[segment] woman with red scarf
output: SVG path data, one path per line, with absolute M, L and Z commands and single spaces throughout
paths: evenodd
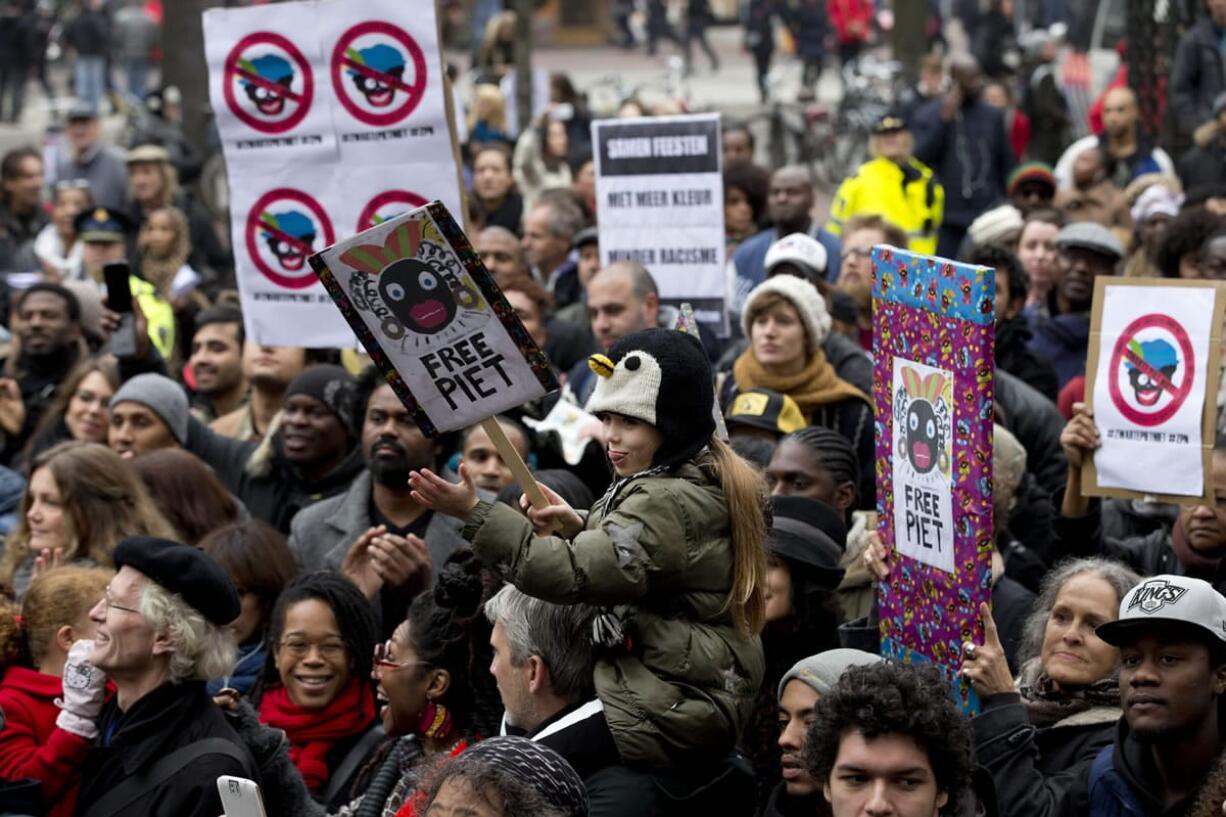
M 296 578 L 283 592 L 274 610 L 268 637 L 270 661 L 266 667 L 266 683 L 258 707 L 261 722 L 285 731 L 290 744 L 290 757 L 315 799 L 331 811 L 348 802 L 356 793 L 351 791 L 356 774 L 383 741 L 382 731 L 377 731 L 374 688 L 371 679 L 377 627 L 368 601 L 358 588 L 339 573 L 321 571 Z
M 32 581 L 18 616 L 14 607 L 0 613 L 0 653 L 6 666 L 0 686 L 0 707 L 4 714 L 0 737 L 0 781 L 32 779 L 39 781 L 47 817 L 70 817 L 74 814 L 78 789 L 78 770 L 93 741 L 56 725 L 62 709 L 55 702 L 63 693 L 61 679 L 73 642 L 94 637 L 96 626 L 89 618 L 89 611 L 103 596 L 113 572 L 101 568 L 58 567 Z

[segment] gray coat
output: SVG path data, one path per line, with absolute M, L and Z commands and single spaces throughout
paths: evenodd
M 339 569 L 349 548 L 359 536 L 372 526 L 370 511 L 372 480 L 370 471 L 366 468 L 353 480 L 347 491 L 305 507 L 295 515 L 290 525 L 289 546 L 302 570 Z M 435 576 L 449 555 L 457 549 L 469 546 L 460 534 L 460 523 L 436 512 L 428 523 L 425 538 Z M 381 609 L 382 605 L 375 603 L 375 610 Z

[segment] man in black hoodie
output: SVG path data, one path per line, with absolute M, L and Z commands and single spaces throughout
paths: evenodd
M 1124 717 L 1120 720 L 1114 745 L 1105 747 L 1061 804 L 1060 815 L 1179 817 L 1190 813 L 1199 790 L 1224 747 L 1219 699 L 1226 693 L 1226 599 L 1203 580 L 1161 574 L 1141 581 L 1120 602 L 1119 618 L 1096 628 L 1097 637 L 1121 649 L 1120 688 Z

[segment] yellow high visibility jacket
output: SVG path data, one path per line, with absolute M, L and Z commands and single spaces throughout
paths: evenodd
M 175 348 L 175 320 L 173 306 L 157 290 L 153 284 L 132 274 L 129 278 L 129 286 L 133 297 L 139 304 L 147 322 L 149 336 L 155 347 L 165 360 L 170 360 Z
M 832 204 L 826 230 L 833 235 L 841 237 L 847 220 L 859 215 L 878 215 L 908 233 L 910 251 L 927 255 L 936 254 L 937 232 L 943 215 L 945 198 L 942 186 L 937 182 L 931 169 L 913 157 L 903 167 L 882 156 L 862 164 L 855 174 L 845 179 L 839 188 Z

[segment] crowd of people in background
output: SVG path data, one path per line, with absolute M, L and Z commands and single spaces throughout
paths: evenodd
M 1070 51 L 1056 24 L 1081 25 L 1077 3 L 962 2 L 931 5 L 931 42 L 944 49 L 946 22 L 960 22 L 971 47 L 925 57 L 917 84 L 872 125 L 867 159 L 836 186 L 829 209 L 808 166 L 764 166 L 755 129 L 729 117 L 722 124 L 728 333 L 684 334 L 651 269 L 630 260 L 602 265 L 590 107 L 569 76 L 552 75 L 547 108 L 515 133 L 499 82 L 513 66 L 514 13 L 487 2 L 462 119 L 467 216 L 473 247 L 563 385 L 560 391 L 495 419 L 547 498 L 535 508 L 484 426 L 429 438 L 368 359 L 352 350 L 278 346 L 247 336 L 227 236 L 190 184 L 200 165 L 175 125 L 178 91 L 148 87 L 156 27 L 138 5 L 86 0 L 62 26 L 74 59 L 74 94 L 54 161 L 32 146 L 0 156 L 0 341 L 0 814 L 217 817 L 219 774 L 258 780 L 269 817 L 452 815 L 864 815 L 1217 816 L 1226 800 L 1226 596 L 1226 393 L 1218 396 L 1212 505 L 1090 498 L 1082 493 L 1082 469 L 1101 440 L 1084 392 L 1095 279 L 1102 276 L 1226 280 L 1226 2 L 1206 0 L 1202 21 L 1185 33 L 1164 90 L 1179 115 L 1184 147 L 1157 144 L 1125 79 L 1116 77 L 1088 112 L 1071 103 L 1059 59 Z M 873 387 L 872 247 L 885 244 L 995 269 L 996 305 L 991 602 L 980 610 L 983 641 L 963 644 L 958 670 L 978 695 L 980 714 L 964 718 L 936 670 L 881 659 L 875 587 L 898 567 L 878 535 Z M 765 102 L 778 38 L 791 37 L 806 91 L 826 69 L 879 46 L 880 10 L 869 0 L 747 0 L 742 35 Z M 727 59 L 709 43 L 710 3 L 618 0 L 609 6 L 621 47 L 678 48 L 691 72 L 697 46 L 713 72 Z M 53 4 L 0 0 L 0 119 L 20 118 L 26 78 L 41 78 Z M 122 150 L 101 135 L 114 76 L 128 100 L 156 100 L 160 129 Z M 105 267 L 126 258 L 133 303 L 130 347 L 113 342 L 126 325 L 107 300 Z M 576 441 L 543 421 L 562 400 L 590 415 Z M 647 117 L 678 112 L 631 96 L 616 116 Z

